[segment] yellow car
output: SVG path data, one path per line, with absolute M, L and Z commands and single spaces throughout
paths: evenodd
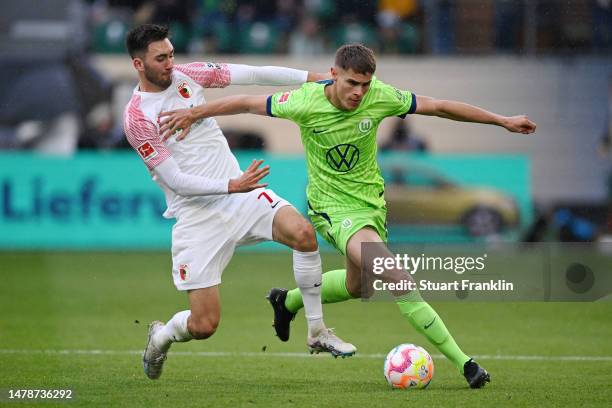
M 459 225 L 464 226 L 468 234 L 472 236 L 484 236 L 498 233 L 507 227 L 516 226 L 519 221 L 519 212 L 515 200 L 504 193 L 488 188 L 465 187 L 450 181 L 436 171 L 428 167 L 411 165 L 386 167 L 382 170 L 386 185 L 385 190 L 388 212 L 388 223 L 393 224 L 436 224 Z

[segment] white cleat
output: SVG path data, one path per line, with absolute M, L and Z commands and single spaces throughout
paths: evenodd
M 321 352 L 330 352 L 336 359 L 339 355 L 343 358 L 353 356 L 357 350 L 355 346 L 342 340 L 336 335 L 334 334 L 333 329 L 329 329 L 325 328 L 317 336 L 313 337 L 309 336 L 307 342 L 308 348 L 311 354 L 315 353 L 317 354 Z
M 164 327 L 164 323 L 160 321 L 154 321 L 149 324 L 148 339 L 147 344 L 143 354 L 143 363 L 144 373 L 151 379 L 158 379 L 161 375 L 164 362 L 166 360 L 167 354 L 161 351 L 153 344 L 152 339 L 156 332 Z

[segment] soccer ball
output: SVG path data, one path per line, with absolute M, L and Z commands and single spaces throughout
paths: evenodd
M 427 387 L 433 377 L 434 371 L 434 366 L 432 358 L 426 350 L 413 344 L 401 344 L 391 350 L 386 357 L 384 365 L 384 375 L 388 383 L 394 388 L 406 389 L 411 388 L 416 388 L 421 389 Z

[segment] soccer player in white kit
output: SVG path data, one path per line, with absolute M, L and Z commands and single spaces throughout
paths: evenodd
M 351 356 L 356 350 L 353 345 L 343 341 L 324 325 L 320 295 L 321 275 L 321 261 L 313 226 L 293 207 L 259 181 L 269 173 L 269 166 L 261 167 L 262 161 L 256 159 L 243 174 L 214 117 L 195 122 L 189 130 L 199 136 L 179 143 L 172 137 L 163 143 L 159 130 L 159 114 L 163 111 L 192 107 L 205 103 L 204 89 L 232 85 L 298 85 L 309 80 L 319 80 L 318 74 L 281 67 L 255 67 L 243 65 L 194 62 L 175 66 L 173 48 L 168 38 L 168 28 L 147 23 L 131 30 L 126 37 L 126 45 L 140 80 L 124 112 L 124 125 L 127 139 L 146 165 L 154 181 L 164 190 L 167 206 L 164 217 L 177 219 L 172 231 L 172 276 L 177 289 L 188 293 L 190 309 L 178 312 L 167 322 L 154 321 L 150 325 L 143 363 L 145 374 L 152 379 L 159 378 L 171 343 L 208 338 L 214 334 L 220 319 L 220 301 L 219 288 L 222 273 L 237 246 L 272 240 L 285 244 L 293 249 L 294 276 L 303 296 L 308 329 L 307 345 L 311 351 L 329 352 L 335 356 Z

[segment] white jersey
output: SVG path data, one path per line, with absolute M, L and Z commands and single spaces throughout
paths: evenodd
M 173 157 L 182 172 L 211 179 L 227 180 L 238 177 L 242 173 L 235 157 L 231 152 L 226 140 L 214 118 L 201 119 L 192 125 L 189 137 L 178 143 L 173 137 L 163 143 L 159 135 L 159 113 L 166 111 L 194 107 L 205 103 L 204 88 L 228 86 L 231 81 L 229 68 L 226 64 L 204 63 L 197 62 L 174 66 L 171 85 L 165 91 L 153 93 L 140 91 L 136 88 L 125 110 L 124 119 L 125 132 L 129 142 L 138 153 L 148 168 L 155 182 L 162 188 L 166 197 L 167 209 L 164 213 L 164 217 L 173 218 L 181 208 L 190 207 L 194 208 L 216 204 L 223 195 L 211 195 L 186 197 L 177 195 L 153 173 L 153 169 L 169 157 Z

